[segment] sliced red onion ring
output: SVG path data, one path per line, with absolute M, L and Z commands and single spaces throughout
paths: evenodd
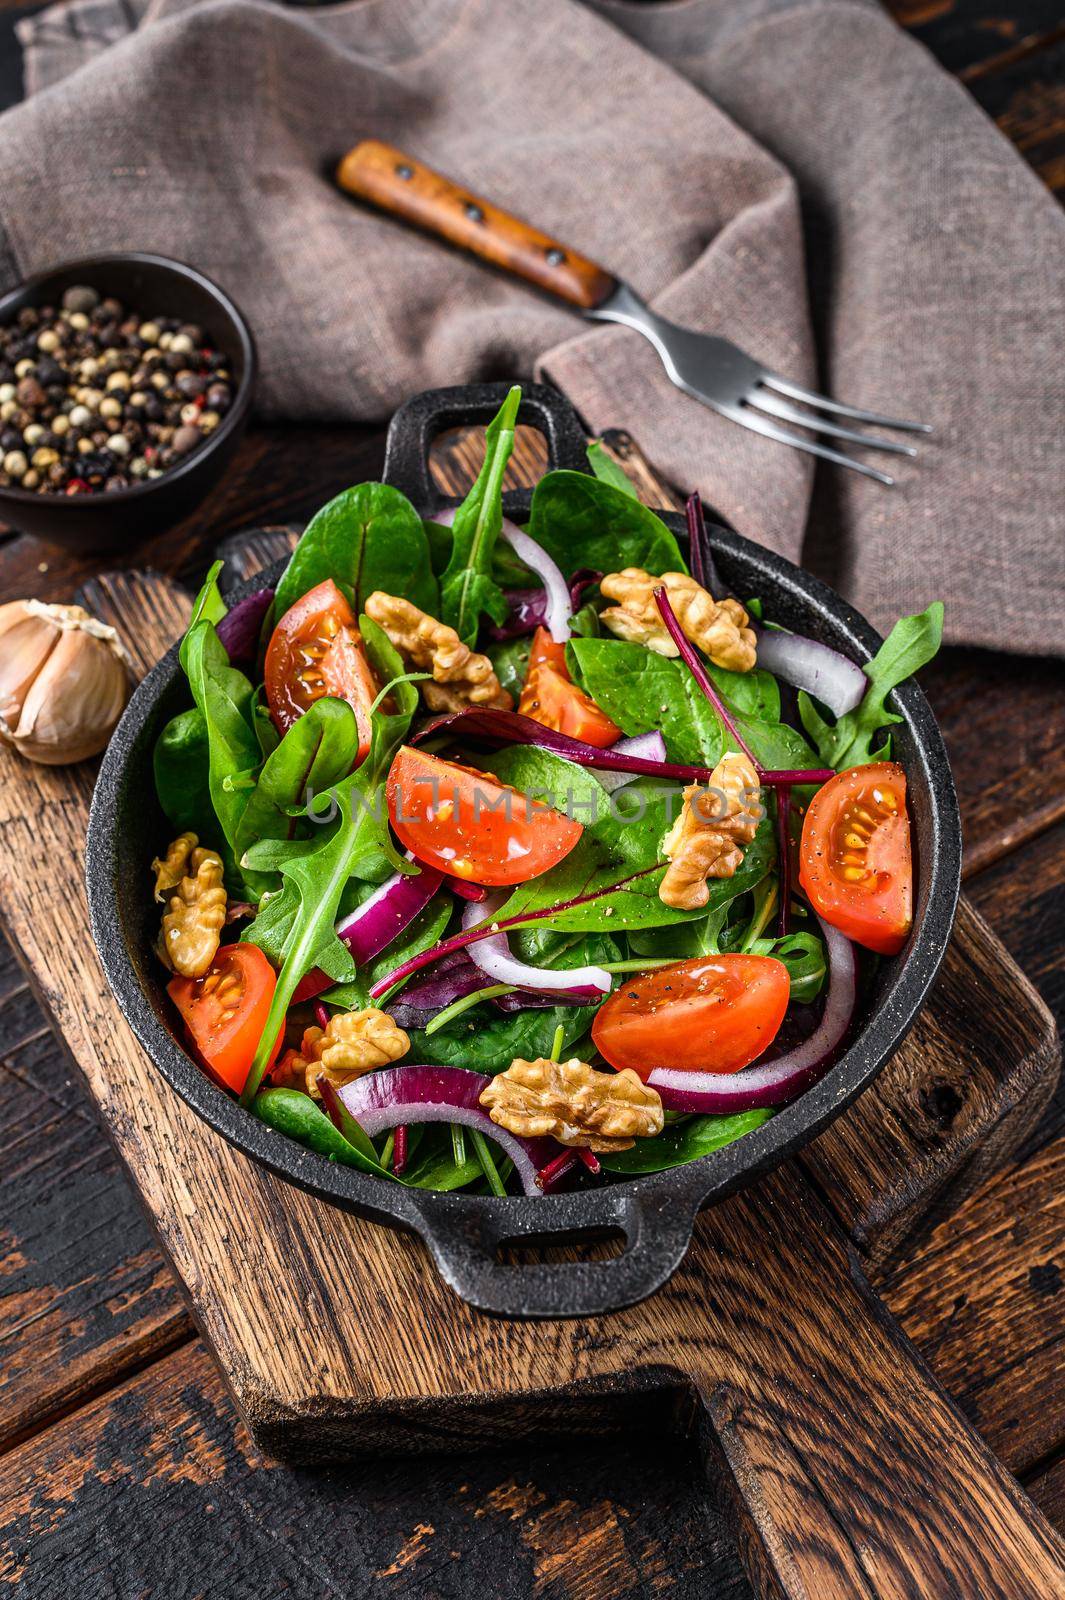
M 666 761 L 666 748 L 664 738 L 660 732 L 654 731 L 617 740 L 609 749 L 613 754 L 633 757 L 660 764 Z M 633 772 L 600 771 L 598 780 L 609 793 L 632 782 L 640 774 Z
M 501 931 L 490 935 L 468 947 L 467 953 L 475 964 L 491 981 L 537 992 L 563 992 L 570 998 L 580 997 L 584 1003 L 593 1003 L 611 991 L 611 977 L 602 968 L 591 965 L 578 968 L 554 970 L 532 966 L 521 961 L 511 954 L 506 934 Z M 462 915 L 462 928 L 467 931 L 493 916 L 505 897 L 491 897 L 482 905 L 471 904 Z
M 840 932 L 818 917 L 828 954 L 830 979 L 826 1005 L 818 1028 L 805 1040 L 775 1060 L 731 1074 L 695 1073 L 663 1067 L 655 1069 L 646 1081 L 659 1092 L 664 1108 L 671 1111 L 722 1114 L 788 1103 L 823 1074 L 850 1024 L 855 1004 L 857 966 L 853 944 Z
M 443 875 L 431 866 L 422 865 L 417 876 L 396 873 L 382 884 L 347 917 L 336 925 L 337 936 L 346 944 L 357 964 L 365 964 L 376 956 L 403 931 L 434 895 L 443 881 Z
M 513 1134 L 494 1123 L 479 1101 L 489 1079 L 483 1074 L 459 1068 L 424 1065 L 406 1065 L 364 1075 L 341 1088 L 340 1095 L 345 1107 L 371 1138 L 400 1126 L 438 1122 L 464 1125 L 478 1130 L 496 1142 L 511 1159 L 526 1196 L 540 1196 L 543 1192 L 536 1182 L 537 1173 L 558 1153 L 559 1146 L 551 1139 L 527 1139 Z
M 808 637 L 775 629 L 757 629 L 757 663 L 794 687 L 806 691 L 824 704 L 837 718 L 854 709 L 860 702 L 870 684 L 862 668 L 837 651 Z
M 569 587 L 560 569 L 548 553 L 522 529 L 505 516 L 502 520 L 501 535 L 522 562 L 542 580 L 546 596 L 543 621 L 556 643 L 563 643 L 570 638 L 569 618 L 571 611 L 571 600 Z M 442 526 L 451 527 L 457 507 L 434 516 L 433 521 Z
M 217 634 L 232 663 L 237 664 L 254 660 L 257 655 L 263 620 L 274 597 L 274 589 L 264 588 L 252 592 L 230 609 L 217 625 Z

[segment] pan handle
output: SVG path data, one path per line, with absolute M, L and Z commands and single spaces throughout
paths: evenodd
M 490 1207 L 456 1206 L 452 1197 L 427 1194 L 420 1198 L 421 1233 L 445 1282 L 465 1301 L 482 1312 L 524 1319 L 554 1319 L 598 1315 L 640 1302 L 663 1286 L 679 1265 L 689 1245 L 698 1205 L 698 1196 L 647 1198 L 620 1190 L 602 1190 L 591 1225 L 587 1212 L 573 1218 L 572 1229 L 566 1218 L 537 1219 L 538 1207 L 502 1201 Z M 499 1260 L 499 1247 L 534 1241 L 547 1243 L 578 1231 L 587 1236 L 591 1228 L 623 1231 L 627 1242 L 622 1253 L 604 1260 L 516 1265 Z
M 511 386 L 505 382 L 439 388 L 418 394 L 397 408 L 387 433 L 383 480 L 403 492 L 423 515 L 430 512 L 446 500 L 434 483 L 429 468 L 429 452 L 434 438 L 446 429 L 490 422 L 500 408 Z M 548 385 L 524 384 L 517 421 L 539 429 L 547 444 L 549 468 L 589 472 L 584 431 L 569 400 Z M 512 491 L 504 495 L 505 511 L 527 509 L 529 491 Z

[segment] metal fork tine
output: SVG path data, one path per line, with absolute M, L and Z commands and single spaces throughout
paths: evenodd
M 826 435 L 870 448 L 912 457 L 917 455 L 917 449 L 910 445 L 884 439 L 842 427 L 828 420 L 789 404 L 763 387 L 747 398 L 747 403 L 784 420 Z
M 839 452 L 790 432 L 780 427 L 766 416 L 748 406 L 716 407 L 733 420 L 771 438 L 874 479 L 888 486 L 893 486 L 895 481 L 890 475 Z
M 897 419 L 846 405 L 832 400 L 769 371 L 762 371 L 761 383 L 779 393 L 827 411 L 872 425 L 903 431 L 929 433 L 933 431 L 930 425 L 912 421 Z

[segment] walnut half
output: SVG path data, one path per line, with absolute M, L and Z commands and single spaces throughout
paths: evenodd
M 376 591 L 366 599 L 365 613 L 380 626 L 408 665 L 415 670 L 432 672 L 432 680 L 418 684 L 429 710 L 455 712 L 472 705 L 510 711 L 513 704 L 512 696 L 503 689 L 487 656 L 473 652 L 462 641 L 454 629 L 434 618 L 403 598 Z
M 227 902 L 221 859 L 215 851 L 198 847 L 196 834 L 187 833 L 174 840 L 163 859 L 153 862 L 156 878 L 156 898 L 161 899 L 172 889 L 162 919 L 158 951 L 165 964 L 177 973 L 190 978 L 201 978 L 209 969 L 219 946 L 220 934 L 226 919 Z
M 684 635 L 720 667 L 739 672 L 750 671 L 756 664 L 756 639 L 744 607 L 731 597 L 717 601 L 688 574 L 669 573 L 656 577 L 642 569 L 628 568 L 605 576 L 601 582 L 602 594 L 618 603 L 602 611 L 600 620 L 618 637 L 640 643 L 662 656 L 675 657 L 680 654 L 662 619 L 653 595 L 654 588 L 663 585 Z
M 647 1087 L 630 1068 L 620 1072 L 600 1071 L 577 1059 L 561 1062 L 515 1059 L 506 1071 L 493 1078 L 479 1098 L 488 1109 L 493 1122 L 513 1133 L 525 1137 L 553 1136 L 561 1145 L 601 1152 L 629 1149 L 638 1137 L 651 1137 L 661 1132 L 664 1124 L 662 1104 L 656 1091 Z
M 662 852 L 671 861 L 659 889 L 659 898 L 674 909 L 693 910 L 706 904 L 709 896 L 708 880 L 732 877 L 743 862 L 744 849 L 752 840 L 763 815 L 757 773 L 746 756 L 728 752 L 716 766 L 705 789 L 696 784 L 685 788 L 683 808 L 662 842 Z
M 410 1048 L 409 1037 L 388 1014 L 377 1008 L 372 1007 L 356 1012 L 339 1012 L 332 1015 L 325 1030 L 313 1025 L 304 1031 L 299 1052 L 289 1050 L 272 1073 L 272 1081 L 279 1086 L 297 1087 L 317 1099 L 322 1098 L 316 1080 L 323 1074 L 338 1089 L 368 1072 L 386 1066 L 400 1059 Z

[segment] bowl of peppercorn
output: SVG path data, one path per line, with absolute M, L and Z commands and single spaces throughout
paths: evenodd
M 132 253 L 87 257 L 33 277 L 0 298 L 0 520 L 21 532 L 84 551 L 116 551 L 168 528 L 192 511 L 217 481 L 236 449 L 251 409 L 257 364 L 253 337 L 241 313 L 225 292 L 194 268 L 166 257 Z

